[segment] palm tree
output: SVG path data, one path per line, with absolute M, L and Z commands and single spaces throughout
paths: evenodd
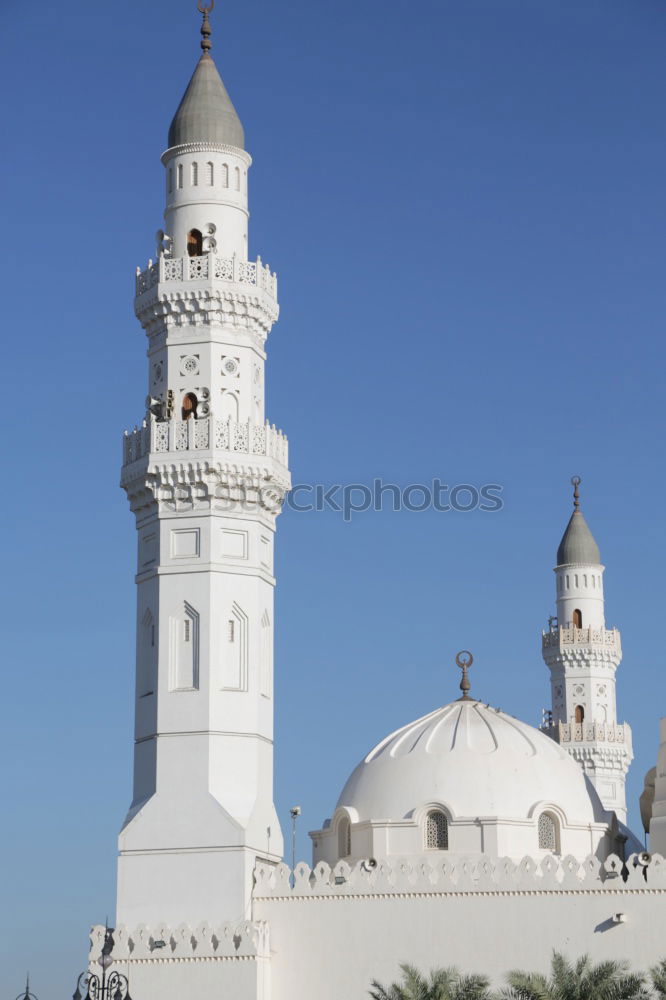
M 628 972 L 628 963 L 610 960 L 593 965 L 587 955 L 570 964 L 563 955 L 555 952 L 552 959 L 550 979 L 541 974 L 512 971 L 506 976 L 510 988 L 501 992 L 505 1000 L 649 1000 L 651 995 L 645 984 L 645 975 Z M 661 967 L 661 972 L 666 986 L 666 968 Z
M 402 982 L 385 987 L 377 981 L 373 981 L 370 996 L 375 1000 L 489 1000 L 489 982 L 487 978 L 475 975 L 463 976 L 453 967 L 432 970 L 429 977 L 423 976 L 411 965 L 404 964 L 400 966 L 403 976 Z
M 662 959 L 659 965 L 650 970 L 650 976 L 655 990 L 660 1000 L 666 1000 L 666 959 Z

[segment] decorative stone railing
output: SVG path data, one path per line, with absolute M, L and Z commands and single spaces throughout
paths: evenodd
M 208 961 L 217 959 L 242 961 L 254 958 L 270 956 L 268 924 L 260 921 L 252 922 L 247 921 L 241 924 L 225 924 L 214 927 L 205 922 L 193 927 L 183 923 L 175 927 L 165 924 L 160 924 L 150 927 L 143 925 L 135 929 L 129 929 L 121 925 L 113 931 L 114 946 L 112 954 L 114 962 L 124 964 L 134 961 L 140 962 L 152 959 L 162 962 L 171 960 L 176 961 L 197 958 Z M 90 936 L 91 946 L 89 956 L 91 963 L 99 963 L 108 930 L 100 924 L 92 927 Z
M 288 439 L 275 426 L 268 423 L 256 425 L 249 421 L 241 423 L 216 418 L 212 416 L 199 419 L 160 421 L 154 420 L 144 421 L 142 426 L 124 434 L 123 445 L 123 464 L 128 465 L 150 454 L 156 454 L 186 451 L 216 450 L 252 456 L 267 456 L 288 467 Z
M 593 855 L 581 861 L 570 855 L 562 858 L 549 855 L 537 860 L 526 856 L 519 863 L 507 858 L 447 856 L 437 861 L 410 859 L 379 860 L 371 866 L 363 860 L 351 866 L 340 860 L 333 869 L 323 861 L 311 869 L 305 862 L 298 864 L 293 873 L 286 864 L 272 866 L 261 862 L 255 869 L 254 900 L 276 898 L 384 895 L 491 892 L 597 891 L 604 889 L 611 891 L 646 889 L 666 891 L 666 861 L 655 853 L 646 865 L 635 854 L 625 862 L 613 854 L 603 862 Z
M 273 298 L 277 299 L 277 275 L 271 272 L 269 267 L 263 264 L 259 256 L 256 261 L 244 261 L 234 256 L 230 258 L 219 257 L 213 251 L 202 256 L 174 258 L 161 255 L 156 263 L 150 261 L 148 266 L 143 272 L 137 267 L 136 280 L 136 295 L 140 296 L 158 284 L 173 282 L 186 282 L 206 280 L 216 280 L 239 283 L 260 288 Z
M 628 729 L 622 724 L 590 723 L 558 723 L 548 726 L 543 726 L 542 730 L 553 739 L 560 743 L 601 742 L 622 744 L 628 742 Z
M 600 645 L 608 647 L 620 646 L 620 636 L 617 629 L 606 629 L 578 628 L 571 626 L 551 629 L 542 633 L 542 644 L 544 649 L 552 647 L 575 645 Z

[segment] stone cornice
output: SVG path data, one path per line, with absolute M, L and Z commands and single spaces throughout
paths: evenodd
M 216 152 L 234 156 L 239 159 L 249 168 L 252 163 L 252 157 L 248 152 L 238 147 L 227 144 L 215 143 L 196 142 L 192 143 L 183 144 L 166 149 L 161 157 L 161 162 L 166 166 L 170 160 L 178 156 L 192 153 L 207 152 Z

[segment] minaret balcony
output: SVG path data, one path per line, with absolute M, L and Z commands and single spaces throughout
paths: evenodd
M 621 656 L 621 643 L 620 632 L 616 629 L 578 628 L 574 626 L 556 627 L 542 633 L 542 647 L 544 651 L 572 651 L 578 648 L 601 648 L 609 652 L 613 652 Z
M 139 298 L 159 285 L 179 282 L 192 283 L 197 282 L 214 283 L 233 283 L 261 290 L 273 301 L 277 302 L 277 276 L 258 257 L 256 261 L 246 261 L 236 257 L 222 258 L 211 251 L 201 256 L 170 257 L 162 254 L 156 263 L 149 262 L 149 266 L 143 271 L 137 268 L 136 281 L 136 296 Z
M 218 419 L 211 415 L 203 418 L 186 420 L 144 421 L 142 426 L 124 434 L 123 445 L 123 467 L 128 466 L 145 457 L 192 451 L 224 452 L 243 457 L 262 456 L 276 461 L 286 469 L 288 465 L 288 442 L 286 436 L 272 424 L 254 424 L 249 421 L 239 423 L 226 419 Z
M 631 751 L 631 731 L 628 725 L 591 722 L 575 723 L 577 722 L 563 723 L 562 722 L 542 727 L 542 731 L 561 745 L 572 744 L 595 744 L 599 743 L 624 745 Z

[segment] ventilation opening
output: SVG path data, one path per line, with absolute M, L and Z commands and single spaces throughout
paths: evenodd
M 584 722 L 585 714 L 584 706 L 578 705 L 575 708 L 575 724 L 581 724 Z
M 578 609 L 573 610 L 573 623 L 574 627 L 581 629 L 583 627 L 582 612 Z
M 195 416 L 196 416 L 196 410 L 198 402 L 196 395 L 193 393 L 188 393 L 183 397 L 182 410 L 182 419 L 187 420 Z
M 540 815 L 538 822 L 538 843 L 539 849 L 548 851 L 552 853 L 559 853 L 558 832 L 558 824 L 556 819 L 550 813 L 544 813 Z
M 431 850 L 448 850 L 448 823 L 445 815 L 439 811 L 431 811 L 426 818 L 425 831 L 425 848 Z
M 203 236 L 201 231 L 197 229 L 193 229 L 188 233 L 187 240 L 187 252 L 190 257 L 197 257 L 203 255 Z

